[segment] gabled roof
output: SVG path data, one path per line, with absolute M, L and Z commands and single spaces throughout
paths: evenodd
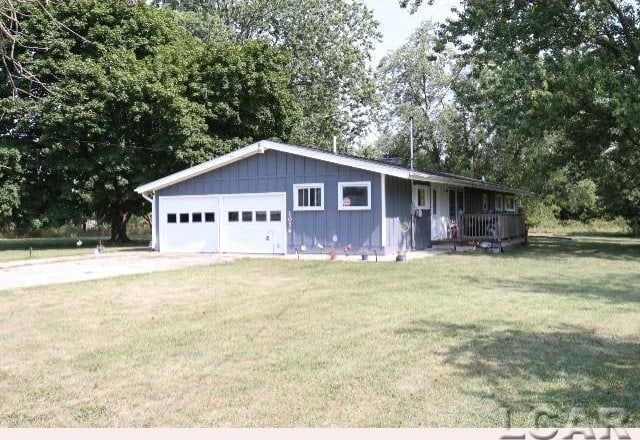
M 137 193 L 144 194 L 159 190 L 223 167 L 232 163 L 254 155 L 263 153 L 268 150 L 272 150 L 310 158 L 318 160 L 409 180 L 449 184 L 512 193 L 525 193 L 523 191 L 498 184 L 448 173 L 420 170 L 412 170 L 406 167 L 390 164 L 380 161 L 333 153 L 328 151 L 315 148 L 297 146 L 273 141 L 262 140 L 222 156 L 154 181 L 136 188 Z

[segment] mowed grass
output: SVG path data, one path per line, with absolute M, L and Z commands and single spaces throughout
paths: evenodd
M 556 425 L 564 425 L 572 407 L 580 407 L 581 424 L 600 425 L 598 407 L 620 407 L 628 411 L 627 426 L 640 425 L 640 240 L 609 238 L 532 238 L 530 247 L 503 254 L 448 255 L 400 264 L 248 259 L 227 264 L 93 282 L 0 292 L 0 426 L 445 426 L 504 427 L 504 408 L 511 409 L 513 426 L 533 425 L 531 410 L 545 409 Z
M 108 237 L 88 237 L 25 238 L 15 239 L 4 239 L 0 238 L 0 262 L 7 261 L 62 257 L 83 255 L 87 255 L 94 252 L 98 244 L 102 242 L 105 247 L 107 252 L 119 252 L 131 250 L 139 250 L 148 248 L 149 240 L 147 237 L 135 237 L 132 242 L 125 245 L 114 246 L 107 243 Z M 77 245 L 80 239 L 81 244 Z

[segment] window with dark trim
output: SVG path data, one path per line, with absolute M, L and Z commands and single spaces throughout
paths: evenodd
M 177 223 L 177 215 L 174 213 L 171 213 L 167 214 L 167 223 Z
M 180 213 L 179 220 L 180 218 L 180 223 L 189 223 L 189 213 Z
M 266 222 L 267 220 L 267 212 L 265 211 L 256 211 L 255 216 L 255 221 L 258 222 Z
M 505 195 L 504 198 L 504 210 L 508 212 L 515 212 L 515 199 L 513 195 Z
M 281 211 L 270 211 L 270 221 L 277 222 L 281 221 Z
M 242 221 L 245 222 L 252 222 L 253 220 L 253 212 L 251 211 L 243 211 L 242 214 Z
M 432 214 L 435 215 L 437 214 L 437 191 L 435 190 L 433 190 L 432 195 Z
M 215 222 L 215 213 L 213 212 L 206 212 L 205 215 L 205 222 Z
M 201 223 L 202 221 L 202 213 L 198 213 L 200 212 L 196 213 L 192 213 L 192 222 L 195 223 Z
M 229 211 L 228 214 L 228 221 L 231 222 L 238 222 L 239 220 L 239 212 L 235 211 Z

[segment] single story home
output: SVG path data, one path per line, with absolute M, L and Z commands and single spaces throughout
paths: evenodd
M 230 153 L 139 187 L 135 190 L 152 203 L 152 248 L 162 252 L 214 252 L 279 254 L 296 253 L 320 253 L 347 248 L 356 253 L 364 249 L 381 254 L 431 247 L 432 243 L 445 240 L 490 240 L 501 243 L 522 241 L 524 234 L 524 220 L 517 210 L 515 195 L 520 191 L 502 185 L 446 173 L 421 171 L 385 162 L 354 157 L 323 150 L 269 141 L 260 141 Z

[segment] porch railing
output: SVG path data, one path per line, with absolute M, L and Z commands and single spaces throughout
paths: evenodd
M 499 242 L 524 238 L 526 233 L 525 228 L 524 216 L 520 214 L 497 213 L 499 214 L 461 214 L 459 217 L 458 226 L 460 239 L 465 240 L 490 241 Z

